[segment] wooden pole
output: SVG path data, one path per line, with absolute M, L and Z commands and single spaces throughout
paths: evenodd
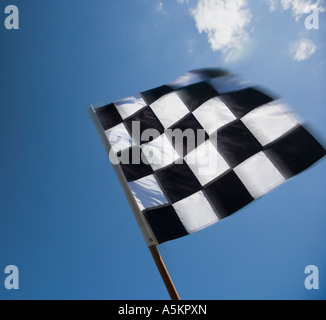
M 163 281 L 170 296 L 171 300 L 180 300 L 179 296 L 176 290 L 167 270 L 159 252 L 156 245 L 152 245 L 154 246 L 149 246 L 149 249 L 159 271 Z

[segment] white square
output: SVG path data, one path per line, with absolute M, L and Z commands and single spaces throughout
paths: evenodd
M 285 179 L 282 175 L 264 153 L 265 152 L 260 152 L 245 161 L 238 166 L 234 170 L 235 172 L 247 189 L 252 196 L 252 197 L 256 199 L 263 195 L 285 181 Z
M 177 93 L 173 92 L 168 94 L 167 94 L 160 98 L 150 105 L 151 108 L 162 124 L 164 128 L 168 128 L 174 124 L 189 113 L 188 109 L 177 94 Z
M 154 176 L 150 175 L 135 181 L 128 183 L 131 190 L 134 196 L 139 208 L 141 211 L 147 208 L 155 207 L 164 204 L 168 203 L 168 201 L 163 193 Z
M 215 223 L 219 220 L 213 209 L 208 201 L 202 191 L 200 191 L 180 201 L 173 204 L 173 206 L 179 218 L 184 226 L 186 230 L 189 234 L 194 233 L 211 225 Z
M 201 184 L 203 186 L 219 176 L 230 168 L 228 164 L 217 150 L 209 140 L 205 142 L 192 151 L 184 158 L 187 164 L 193 172 Z
M 210 80 L 209 83 L 221 94 L 227 93 L 244 89 L 249 87 L 251 82 L 243 80 L 236 76 L 232 75 L 226 75 L 226 76 L 215 78 Z
M 217 97 L 216 97 L 209 100 L 196 109 L 193 113 L 196 118 L 205 130 L 207 132 L 210 134 L 223 126 L 236 119 L 235 115 L 231 112 L 229 108 Z
M 146 105 L 145 101 L 141 98 L 139 94 L 137 95 L 128 97 L 114 102 L 115 105 L 122 118 L 125 119 L 135 113 L 139 110 L 146 106 Z
M 105 131 L 107 137 L 109 141 L 111 147 L 114 152 L 116 153 L 120 151 L 135 145 L 129 133 L 123 123 L 120 123 L 120 124 L 112 128 Z
M 165 134 L 163 134 L 157 138 L 145 144 L 141 145 L 141 150 L 142 148 L 143 153 L 153 169 L 156 170 L 164 167 L 172 163 L 180 158 Z
M 274 101 L 272 102 L 257 108 L 252 111 L 243 117 L 241 120 L 263 146 L 264 146 L 278 138 L 297 125 L 298 123 L 294 116 L 288 111 L 284 104 L 280 101 Z

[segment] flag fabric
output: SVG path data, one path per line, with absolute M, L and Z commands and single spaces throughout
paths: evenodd
M 120 100 L 105 106 L 93 109 L 103 138 L 109 149 L 110 160 L 122 173 L 121 181 L 134 204 L 134 212 L 150 232 L 152 242 L 158 244 L 194 233 L 229 216 L 284 182 L 309 167 L 325 155 L 325 149 L 291 113 L 288 106 L 280 99 L 264 90 L 221 69 L 202 69 L 189 72 L 170 83 Z

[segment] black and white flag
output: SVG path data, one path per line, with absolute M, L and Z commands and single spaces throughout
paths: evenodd
M 223 70 L 217 69 L 202 69 L 189 72 L 171 83 L 120 100 L 103 107 L 90 109 L 100 134 L 148 245 L 157 244 L 191 234 L 213 224 L 237 211 L 290 178 L 308 168 L 325 155 L 325 149 L 295 118 L 283 101 Z

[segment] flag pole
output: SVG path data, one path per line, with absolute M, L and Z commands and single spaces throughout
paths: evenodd
M 158 250 L 156 245 L 153 245 L 148 247 L 151 253 L 160 274 L 168 292 L 170 296 L 171 300 L 180 300 L 179 296 L 174 285 L 170 276 L 167 270 L 160 254 Z
M 168 272 L 157 248 L 157 241 L 153 233 L 146 222 L 144 216 L 140 212 L 137 204 L 131 192 L 127 182 L 122 172 L 121 167 L 117 165 L 113 165 L 114 170 L 119 181 L 124 191 L 130 206 L 133 212 L 140 229 L 144 237 L 144 239 L 150 251 L 164 283 L 169 294 L 172 300 L 180 300 L 179 296 L 170 277 Z M 91 118 L 94 123 L 97 130 L 109 157 L 110 157 L 110 146 L 107 139 L 106 135 L 100 122 L 96 114 L 96 112 L 93 106 L 90 106 L 88 110 Z

